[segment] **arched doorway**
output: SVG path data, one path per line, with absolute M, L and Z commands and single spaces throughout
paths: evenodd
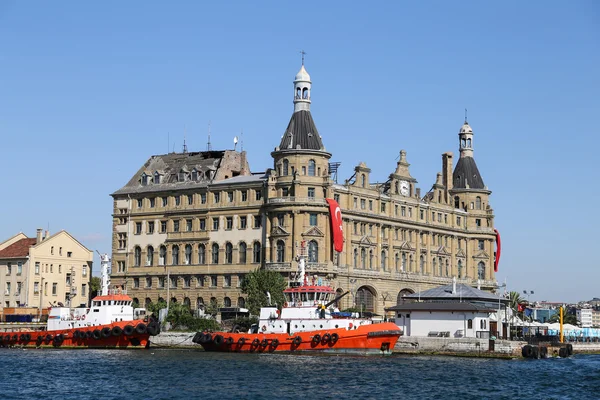
M 412 302 L 414 300 L 405 299 L 405 295 L 406 296 L 413 294 L 414 294 L 414 291 L 406 288 L 399 291 L 397 298 L 397 303 L 395 304 L 400 305 L 408 302 Z
M 356 297 L 356 307 L 362 312 L 368 311 L 369 312 L 375 312 L 376 299 L 376 295 L 375 291 L 371 288 L 366 286 L 362 286 L 357 290 Z

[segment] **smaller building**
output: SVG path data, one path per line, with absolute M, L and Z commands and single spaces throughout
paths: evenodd
M 593 310 L 590 308 L 582 308 L 576 310 L 576 314 L 578 323 L 580 327 L 585 328 L 591 328 L 593 325 Z
M 465 337 L 477 338 L 506 337 L 509 329 L 505 322 L 500 330 L 497 321 L 490 321 L 490 315 L 507 306 L 508 300 L 502 297 L 462 284 L 454 284 L 442 286 L 403 297 L 406 302 L 386 309 L 395 313 L 395 322 L 403 331 L 406 336 Z

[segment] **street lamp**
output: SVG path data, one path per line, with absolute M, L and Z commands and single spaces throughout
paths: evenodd
M 530 305 L 529 296 L 534 294 L 534 291 L 532 290 L 523 290 L 523 294 L 527 296 L 527 304 L 528 306 Z M 528 329 L 528 333 L 530 337 L 531 335 L 531 326 L 530 321 L 528 321 L 529 322 Z M 525 320 L 525 308 L 523 311 L 523 320 Z
M 501 332 L 502 332 L 501 328 L 502 324 L 502 318 L 500 317 L 501 305 L 501 299 L 502 297 L 498 291 L 498 303 L 497 324 L 497 337 L 501 337 Z M 496 287 L 496 289 L 505 288 L 507 287 L 506 283 L 501 284 L 500 286 L 497 282 Z M 505 316 L 506 320 L 508 320 L 506 316 L 506 306 L 505 308 Z M 506 288 L 505 291 L 506 293 Z

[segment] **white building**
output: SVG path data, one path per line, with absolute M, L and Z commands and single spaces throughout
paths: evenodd
M 591 328 L 593 325 L 593 310 L 590 308 L 581 308 L 583 309 L 578 309 L 576 310 L 576 314 L 578 322 L 582 328 Z

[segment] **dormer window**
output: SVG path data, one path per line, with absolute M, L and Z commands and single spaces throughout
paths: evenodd
M 193 169 L 191 173 L 191 180 L 193 181 L 197 181 L 198 179 L 198 171 L 195 169 Z
M 144 172 L 141 176 L 141 184 L 142 186 L 146 186 L 148 183 L 148 175 L 145 173 Z
M 153 183 L 155 184 L 159 184 L 160 182 L 161 175 L 157 172 L 155 172 L 154 175 Z
M 186 172 L 183 170 L 181 170 L 178 175 L 178 182 L 181 182 L 185 181 L 186 177 Z

